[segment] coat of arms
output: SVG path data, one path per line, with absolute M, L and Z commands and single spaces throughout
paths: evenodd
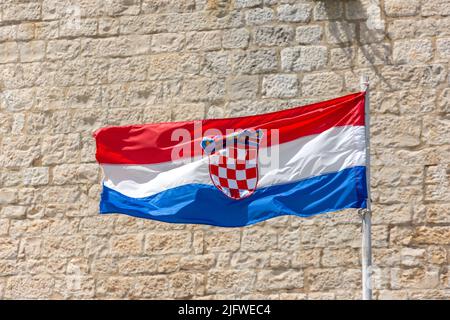
M 258 154 L 259 146 L 262 136 L 262 130 L 247 129 L 229 135 L 209 137 L 203 137 L 201 144 L 203 149 L 209 157 L 209 170 L 211 179 L 214 185 L 227 196 L 237 200 L 250 196 L 256 189 L 258 181 Z

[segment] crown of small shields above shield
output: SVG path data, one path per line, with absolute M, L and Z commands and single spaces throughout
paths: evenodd
M 262 138 L 262 130 L 246 129 L 224 136 L 220 135 L 211 137 L 204 137 L 200 143 L 204 151 L 209 157 L 209 171 L 212 182 L 223 194 L 232 199 L 237 200 L 246 198 L 255 192 L 258 181 L 258 153 L 260 142 Z

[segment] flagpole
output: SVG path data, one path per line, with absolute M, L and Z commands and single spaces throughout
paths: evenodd
M 371 200 L 370 177 L 370 116 L 369 93 L 369 80 L 367 76 L 363 75 L 360 80 L 361 90 L 365 92 L 365 131 L 366 153 L 366 178 L 367 200 L 367 205 L 366 209 L 361 210 L 362 224 L 362 296 L 363 300 L 372 300 L 372 283 L 371 279 L 372 259 L 371 236 Z

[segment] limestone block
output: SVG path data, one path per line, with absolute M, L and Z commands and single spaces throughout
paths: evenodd
M 292 40 L 294 36 L 294 31 L 291 27 L 287 26 L 262 26 L 255 28 L 254 34 L 254 43 L 259 46 L 285 46 L 289 45 Z
M 295 40 L 297 44 L 311 44 L 318 43 L 322 39 L 323 31 L 321 26 L 319 25 L 313 25 L 309 26 L 301 26 L 296 28 L 296 35 Z
M 413 41 L 407 40 L 409 41 L 395 41 L 393 48 L 393 59 L 395 63 L 399 64 L 410 63 L 425 62 L 429 61 L 432 57 L 433 52 L 431 40 L 417 40 Z
M 410 0 L 387 0 L 385 3 L 385 10 L 387 15 L 392 17 L 411 16 L 412 16 L 418 13 L 420 6 L 420 1 L 416 0 L 408 1 Z
M 269 8 L 265 7 L 266 8 L 257 8 L 248 10 L 245 15 L 245 19 L 247 24 L 250 25 L 260 25 L 274 20 L 275 16 L 275 14 L 273 10 Z
M 302 46 L 298 47 L 294 47 L 288 48 L 281 50 L 281 66 L 283 70 L 288 71 L 310 71 L 324 68 L 327 62 L 327 48 L 324 46 Z
M 248 46 L 250 38 L 250 34 L 248 30 L 244 28 L 240 28 L 242 29 L 234 29 L 224 30 L 222 36 L 222 44 L 223 48 L 228 49 L 242 48 L 246 48 Z
M 206 252 L 232 252 L 238 250 L 240 247 L 240 240 L 241 236 L 239 231 L 229 230 L 231 231 L 220 231 L 214 232 L 210 231 L 205 234 L 205 248 Z
M 176 231 L 172 232 L 155 232 L 146 234 L 145 239 L 145 253 L 148 255 L 155 255 L 159 253 L 187 253 L 191 251 L 192 245 L 192 236 L 191 232 L 185 231 Z
M 257 76 L 239 76 L 241 77 L 232 78 L 227 81 L 227 93 L 229 98 L 233 100 L 236 99 L 241 99 L 256 98 L 258 90 L 258 85 L 259 81 Z
M 277 7 L 278 19 L 284 22 L 307 22 L 311 17 L 312 9 L 312 5 L 309 3 L 297 3 L 293 4 L 282 4 Z
M 233 72 L 240 74 L 254 74 L 270 72 L 276 70 L 278 66 L 277 55 L 275 49 L 260 49 L 258 50 L 251 50 L 247 51 L 237 52 L 232 56 L 232 62 L 234 66 Z
M 274 248 L 277 242 L 277 237 L 275 232 L 269 232 L 265 230 L 257 228 L 248 229 L 243 231 L 241 243 L 241 250 L 245 252 L 246 251 L 262 251 Z
M 262 88 L 262 93 L 264 97 L 282 98 L 286 98 L 293 97 L 297 95 L 299 86 L 298 84 L 298 80 L 296 75 L 286 75 L 278 74 L 276 75 L 271 75 L 263 77 Z

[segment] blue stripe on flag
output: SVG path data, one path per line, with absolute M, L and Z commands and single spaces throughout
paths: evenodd
M 350 208 L 366 208 L 366 185 L 365 167 L 357 166 L 337 172 L 326 174 L 287 184 L 271 186 L 258 189 L 249 197 L 239 200 L 230 199 L 212 185 L 196 184 L 185 185 L 164 191 L 146 198 L 131 198 L 103 185 L 100 207 L 100 213 L 122 213 L 133 216 L 167 222 L 180 223 L 205 224 L 226 227 L 236 227 L 248 225 L 282 215 L 294 215 L 303 217 Z

